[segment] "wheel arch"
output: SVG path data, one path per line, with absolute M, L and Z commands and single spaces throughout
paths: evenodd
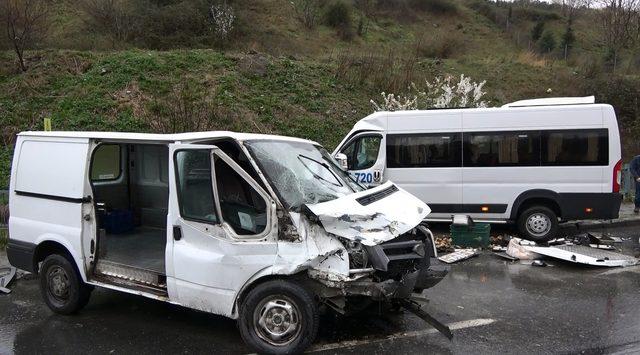
M 259 285 L 270 281 L 277 280 L 281 280 L 294 281 L 299 278 L 300 275 L 307 271 L 301 271 L 297 273 L 291 274 L 278 274 L 272 273 L 272 268 L 268 268 L 257 273 L 245 283 L 243 287 L 239 290 L 233 303 L 232 316 L 234 319 L 238 317 L 239 313 L 239 306 L 243 301 L 251 290 L 255 289 Z
M 67 257 L 74 266 L 80 275 L 82 280 L 86 282 L 86 276 L 83 268 L 79 268 L 79 261 L 82 258 L 78 258 L 71 245 L 62 240 L 52 235 L 46 235 L 39 240 L 33 254 L 33 269 L 35 273 L 39 272 L 39 264 L 48 256 L 54 254 L 59 254 Z
M 523 192 L 516 199 L 513 204 L 511 211 L 510 218 L 512 221 L 516 221 L 520 214 L 529 207 L 537 205 L 545 206 L 552 209 L 558 217 L 562 216 L 561 202 L 560 195 L 554 191 L 542 189 L 536 189 Z

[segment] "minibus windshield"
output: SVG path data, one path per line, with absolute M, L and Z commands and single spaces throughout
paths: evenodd
M 352 179 L 347 172 L 343 171 L 324 148 L 309 143 L 267 140 L 257 140 L 244 143 L 287 208 L 298 212 L 301 206 L 329 201 L 355 192 L 364 190 L 365 188 Z

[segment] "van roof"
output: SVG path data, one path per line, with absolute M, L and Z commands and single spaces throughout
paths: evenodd
M 20 136 L 52 137 L 63 138 L 79 138 L 109 140 L 151 141 L 172 142 L 188 142 L 219 138 L 232 138 L 240 141 L 257 140 L 271 140 L 294 141 L 318 144 L 314 141 L 298 138 L 285 136 L 262 134 L 242 133 L 227 131 L 214 131 L 194 132 L 167 134 L 120 132 L 81 131 L 25 131 L 18 134 Z
M 385 118 L 390 115 L 397 117 L 405 117 L 425 116 L 461 113 L 473 111 L 474 112 L 495 112 L 500 111 L 504 112 L 526 110 L 563 110 L 594 109 L 598 108 L 611 107 L 609 104 L 596 103 L 590 102 L 594 97 L 586 97 L 582 98 L 552 98 L 525 100 L 513 102 L 499 107 L 469 108 L 454 108 L 438 109 L 416 110 L 378 111 L 371 114 L 361 119 L 358 124 L 374 123 L 378 121 L 383 117 Z

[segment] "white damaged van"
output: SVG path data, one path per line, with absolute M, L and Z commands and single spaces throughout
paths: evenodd
M 324 310 L 347 314 L 367 300 L 382 301 L 405 300 L 414 292 L 433 286 L 446 274 L 446 268 L 433 264 L 437 257 L 432 234 L 421 222 L 431 211 L 425 203 L 390 182 L 368 190 L 349 177 L 320 145 L 310 141 L 287 137 L 226 132 L 204 132 L 166 135 L 152 134 L 93 132 L 23 132 L 18 135 L 11 172 L 8 256 L 11 265 L 39 275 L 43 299 L 55 313 L 70 314 L 86 305 L 94 286 L 131 293 L 237 319 L 242 337 L 254 350 L 265 353 L 300 353 L 313 342 L 318 330 L 318 314 Z

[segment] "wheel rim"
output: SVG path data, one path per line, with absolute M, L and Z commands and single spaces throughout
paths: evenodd
M 52 266 L 47 273 L 47 289 L 50 297 L 54 300 L 59 303 L 65 303 L 69 298 L 69 294 L 70 284 L 69 277 L 67 273 L 62 267 L 58 266 Z
M 541 237 L 546 235 L 550 231 L 552 226 L 552 222 L 550 217 L 544 214 L 540 213 L 535 213 L 528 217 L 526 224 L 526 229 L 529 234 L 537 237 Z
M 298 308 L 294 302 L 289 298 L 283 295 L 268 297 L 261 301 L 255 309 L 253 319 L 254 329 L 258 336 L 269 344 L 276 346 L 283 346 L 289 344 L 297 338 L 301 331 L 301 327 Z

